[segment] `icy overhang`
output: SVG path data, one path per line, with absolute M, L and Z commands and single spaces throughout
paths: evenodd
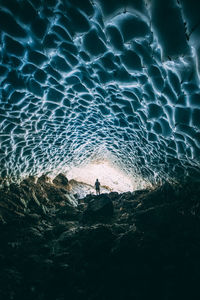
M 103 159 L 108 152 L 127 172 L 139 175 L 150 180 L 172 178 L 179 178 L 186 175 L 199 176 L 200 140 L 200 94 L 199 90 L 200 52 L 200 33 L 199 18 L 200 4 L 194 0 L 170 0 L 166 1 L 154 0 L 119 0 L 108 1 L 104 0 L 51 0 L 47 1 L 35 0 L 0 0 L 0 38 L 1 42 L 0 59 L 0 94 L 0 137 L 1 141 L 0 162 L 2 176 L 21 176 L 58 170 L 58 172 L 96 157 Z

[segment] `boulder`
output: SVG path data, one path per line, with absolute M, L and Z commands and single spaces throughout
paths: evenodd
M 65 203 L 65 206 L 59 208 L 59 212 L 56 214 L 57 218 L 61 219 L 59 220 L 64 220 L 71 221 L 78 220 L 79 218 L 79 212 L 76 207 L 73 206 L 68 203 Z
M 54 178 L 53 182 L 55 185 L 62 186 L 66 187 L 68 184 L 68 180 L 65 176 L 64 174 L 60 173 Z
M 83 215 L 83 222 L 99 221 L 107 219 L 113 216 L 114 209 L 113 204 L 109 197 L 107 195 L 103 194 L 98 196 L 97 196 L 92 200 L 88 203 L 87 209 L 85 211 Z
M 39 184 L 45 183 L 49 182 L 50 179 L 49 178 L 46 174 L 44 174 L 40 176 L 37 181 Z
M 118 200 L 118 196 L 119 196 L 118 192 L 113 192 L 109 193 L 109 198 L 113 201 Z

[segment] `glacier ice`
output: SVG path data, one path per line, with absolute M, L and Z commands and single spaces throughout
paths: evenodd
M 130 173 L 143 177 L 150 181 L 170 179 L 178 179 L 188 176 L 197 177 L 200 172 L 200 37 L 199 15 L 200 4 L 193 0 L 170 0 L 166 1 L 154 0 L 117 0 L 113 1 L 101 0 L 0 0 L 0 7 L 0 143 L 0 164 L 1 176 L 16 178 L 70 168 L 95 158 L 104 159 L 111 155 L 120 167 Z

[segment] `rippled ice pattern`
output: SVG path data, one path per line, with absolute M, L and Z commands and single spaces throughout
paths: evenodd
M 193 0 L 145 0 L 22 0 L 0 0 L 0 137 L 1 143 L 0 156 L 1 175 L 17 177 L 70 168 L 94 159 L 106 159 L 110 158 L 127 172 L 141 176 L 151 181 L 173 178 L 177 179 L 187 175 L 195 177 L 199 176 L 200 158 L 200 92 L 199 88 L 200 58 L 200 2 Z

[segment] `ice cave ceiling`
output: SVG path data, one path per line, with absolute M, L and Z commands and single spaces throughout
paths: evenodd
M 41 173 L 76 165 L 94 157 L 100 159 L 110 155 L 126 170 L 135 173 L 151 180 L 157 178 L 179 178 L 186 175 L 199 177 L 200 163 L 200 33 L 200 1 L 196 0 L 29 0 L 0 0 L 0 142 L 0 164 L 2 176 L 16 176 Z

